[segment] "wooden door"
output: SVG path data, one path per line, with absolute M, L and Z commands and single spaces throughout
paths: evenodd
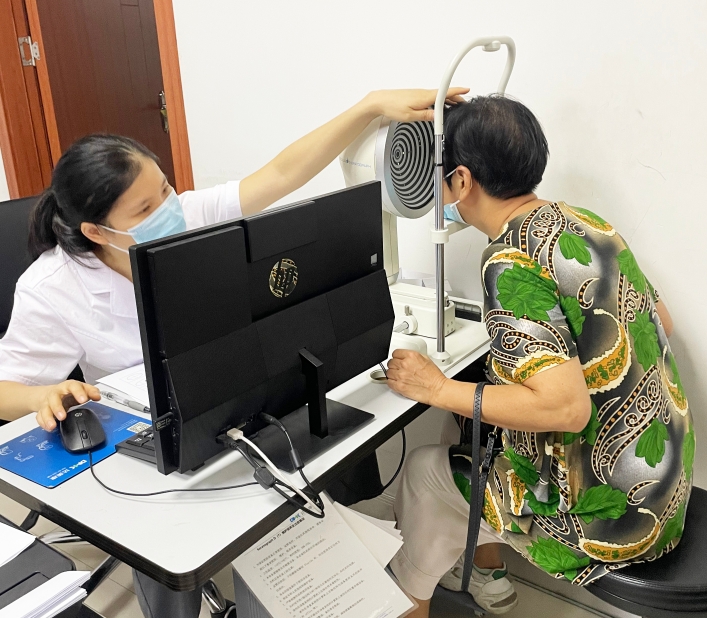
M 189 189 L 190 180 L 177 182 L 170 131 L 175 127 L 169 127 L 170 100 L 164 82 L 153 0 L 25 0 L 33 37 L 39 44 L 41 61 L 37 65 L 48 136 L 54 163 L 73 141 L 89 133 L 106 132 L 129 136 L 143 143 L 159 157 L 162 168 L 171 183 L 180 190 Z M 161 107 L 166 107 L 167 117 L 165 121 Z M 181 85 L 178 97 L 181 103 Z
M 11 197 L 26 197 L 40 193 L 49 183 L 51 178 L 52 162 L 44 120 L 36 69 L 30 64 L 23 64 L 18 45 L 18 40 L 24 40 L 30 36 L 29 24 L 23 0 L 0 0 L 0 144 L 5 172 Z

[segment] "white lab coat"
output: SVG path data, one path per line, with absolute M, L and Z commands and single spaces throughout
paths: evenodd
M 63 381 L 78 363 L 87 382 L 94 383 L 103 376 L 143 362 L 142 352 L 133 284 L 129 280 L 112 270 L 90 253 L 77 262 L 58 247 L 41 255 L 18 280 L 11 319 L 6 335 L 0 341 L 0 381 L 7 380 L 30 385 L 47 385 Z M 207 189 L 179 194 L 188 230 L 241 216 L 238 180 Z

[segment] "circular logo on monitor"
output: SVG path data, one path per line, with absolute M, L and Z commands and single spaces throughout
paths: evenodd
M 286 258 L 278 261 L 272 268 L 269 279 L 269 284 L 272 294 L 279 298 L 283 298 L 289 296 L 294 290 L 298 281 L 298 270 L 294 261 Z

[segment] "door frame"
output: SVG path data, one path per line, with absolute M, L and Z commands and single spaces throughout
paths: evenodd
M 61 150 L 47 67 L 44 57 L 44 49 L 36 0 L 0 0 L 0 33 L 14 29 L 14 36 L 7 39 L 5 44 L 0 45 L 0 147 L 11 198 L 24 197 L 38 193 L 47 186 L 51 170 L 61 155 Z M 163 82 L 169 118 L 169 135 L 175 175 L 176 192 L 180 193 L 194 188 L 193 175 L 182 88 L 172 0 L 153 0 Z M 39 57 L 36 67 L 37 88 L 28 87 L 24 79 L 17 37 L 24 36 L 25 31 L 39 47 Z M 28 105 L 44 111 L 29 117 Z M 25 8 L 27 24 L 18 9 L 22 4 Z M 37 152 L 49 152 L 40 162 Z
M 37 75 L 33 68 L 22 66 L 18 45 L 18 37 L 30 36 L 29 27 L 23 0 L 0 0 L 0 146 L 9 192 L 12 197 L 23 197 L 40 193 L 51 181 L 52 162 L 45 128 Z

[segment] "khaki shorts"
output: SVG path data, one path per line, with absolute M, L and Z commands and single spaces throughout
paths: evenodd
M 449 463 L 448 445 L 458 442 L 459 430 L 450 413 L 442 432 L 442 444 L 425 446 L 416 449 L 409 454 L 404 467 L 395 503 L 396 519 L 404 540 L 404 545 L 392 560 L 390 566 L 404 590 L 419 600 L 430 599 L 441 577 L 454 566 L 466 548 L 469 513 L 469 506 L 454 483 Z M 502 537 L 482 519 L 479 534 L 478 545 L 489 543 L 503 543 Z

